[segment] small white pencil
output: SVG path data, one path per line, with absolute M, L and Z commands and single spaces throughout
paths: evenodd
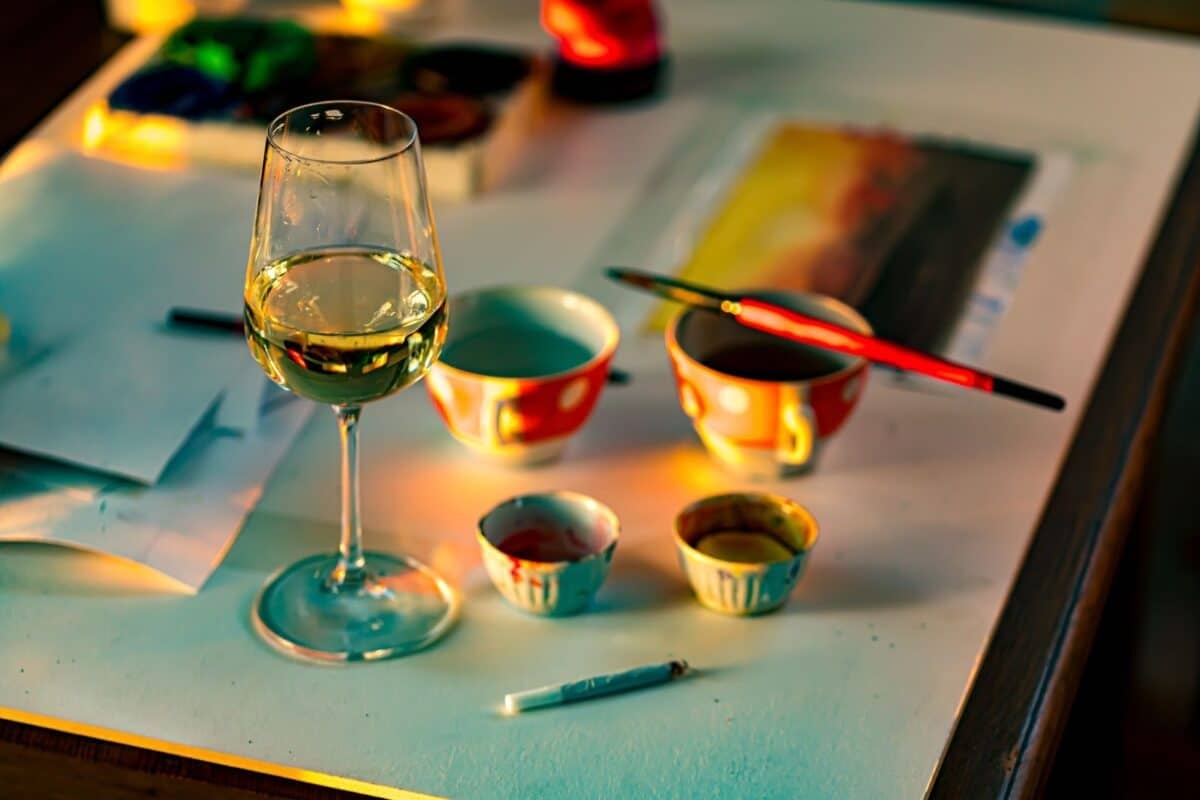
M 637 667 L 616 673 L 588 678 L 576 681 L 508 694 L 504 697 L 506 713 L 513 714 L 537 708 L 576 702 L 668 682 L 688 672 L 688 662 L 681 660 L 673 660 L 664 663 Z

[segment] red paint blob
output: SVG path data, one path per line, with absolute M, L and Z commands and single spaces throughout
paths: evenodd
M 496 547 L 512 558 L 541 562 L 577 561 L 589 556 L 593 552 L 576 532 L 570 529 L 563 531 L 547 528 L 527 528 L 508 534 Z

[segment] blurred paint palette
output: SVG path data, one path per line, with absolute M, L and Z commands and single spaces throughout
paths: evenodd
M 545 67 L 538 59 L 513 49 L 465 42 L 425 46 L 399 39 L 314 32 L 289 20 L 199 19 L 172 32 L 152 59 L 122 81 L 103 103 L 86 115 L 81 138 L 86 149 L 119 159 L 165 164 L 195 161 L 259 168 L 266 124 L 284 110 L 304 103 L 333 98 L 369 100 L 401 108 L 418 122 L 431 191 L 444 198 L 468 197 L 500 181 L 537 116 L 545 93 Z

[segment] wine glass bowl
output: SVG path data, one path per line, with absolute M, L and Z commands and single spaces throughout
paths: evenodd
M 420 379 L 438 358 L 446 331 L 445 289 L 436 271 L 412 257 L 373 247 L 333 246 L 282 258 L 263 269 L 248 292 L 244 325 L 252 354 L 272 379 L 304 397 L 333 405 L 358 405 L 393 394 Z
M 359 516 L 357 434 L 361 406 L 407 388 L 424 376 L 440 355 L 447 329 L 446 292 L 439 248 L 426 189 L 416 124 L 404 114 L 382 105 L 353 101 L 332 101 L 293 108 L 270 123 L 245 286 L 245 332 L 252 355 L 272 380 L 298 395 L 334 407 L 342 440 L 342 509 L 340 546 L 336 554 L 311 556 L 281 571 L 266 584 L 254 607 L 254 627 L 269 643 L 290 654 L 316 661 L 355 661 L 402 655 L 429 645 L 447 632 L 457 616 L 457 597 L 447 583 L 413 558 L 362 551 Z

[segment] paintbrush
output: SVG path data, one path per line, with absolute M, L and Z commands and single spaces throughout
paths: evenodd
M 1062 396 L 1013 380 L 995 375 L 927 353 L 865 334 L 755 298 L 727 294 L 676 279 L 624 268 L 608 268 L 605 273 L 612 279 L 684 304 L 728 316 L 743 326 L 796 342 L 866 359 L 872 362 L 923 375 L 968 388 L 1003 396 L 1057 411 L 1066 407 Z

